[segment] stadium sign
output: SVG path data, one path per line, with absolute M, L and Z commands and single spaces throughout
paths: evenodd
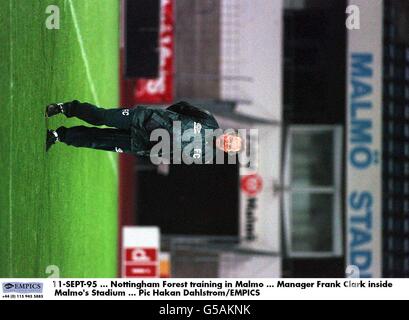
M 253 157 L 248 157 L 249 161 L 247 163 L 240 160 L 240 230 L 241 248 L 246 250 L 270 253 L 279 253 L 280 247 L 279 196 L 273 193 L 273 186 L 279 175 L 279 128 L 275 126 L 257 124 L 257 126 L 247 131 L 246 144 L 252 150 L 247 150 Z
M 160 235 L 158 227 L 123 227 L 123 234 L 122 257 L 122 277 L 143 278 L 150 278 L 159 277 L 159 261 Z
M 347 130 L 346 162 L 347 166 L 346 191 L 347 231 L 346 257 L 347 266 L 355 266 L 359 268 L 361 277 L 381 277 L 382 254 L 381 256 L 382 244 L 381 222 L 382 216 L 382 168 L 381 164 L 382 148 L 382 56 L 383 31 L 382 27 L 383 15 L 383 1 L 351 0 L 350 3 L 359 7 L 362 14 L 360 29 L 348 31 L 348 47 L 347 122 L 346 126 Z
M 258 209 L 257 202 L 257 196 L 262 190 L 262 178 L 257 174 L 251 174 L 249 175 L 244 175 L 241 179 L 241 189 L 244 194 L 247 195 L 245 216 L 244 239 L 247 241 L 254 241 L 257 237 L 255 233 L 256 214 Z

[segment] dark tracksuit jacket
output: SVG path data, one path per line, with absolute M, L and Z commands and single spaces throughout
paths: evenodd
M 206 155 L 211 149 L 214 160 L 216 152 L 214 142 L 213 131 L 211 136 L 206 136 L 206 129 L 216 130 L 220 127 L 214 117 L 207 111 L 193 106 L 186 102 L 179 102 L 165 109 L 140 106 L 130 109 L 124 108 L 104 109 L 88 103 L 83 103 L 76 100 L 63 104 L 64 114 L 68 117 L 76 117 L 96 126 L 105 125 L 116 129 L 109 129 L 79 126 L 69 128 L 61 127 L 57 129 L 60 141 L 76 147 L 84 147 L 110 151 L 130 153 L 138 156 L 149 157 L 152 148 L 159 141 L 150 141 L 152 131 L 156 129 L 165 129 L 169 134 L 173 143 L 173 134 L 177 135 L 176 139 L 181 142 L 180 150 L 184 151 L 187 146 L 191 151 L 191 158 L 200 148 L 200 163 L 209 162 Z M 181 132 L 173 131 L 173 121 L 180 121 Z M 171 145 L 169 154 L 158 154 L 167 159 L 173 158 L 173 145 Z M 198 134 L 201 138 L 201 146 L 194 142 Z M 191 139 L 181 139 L 187 132 Z
M 133 116 L 131 129 L 132 147 L 132 153 L 141 156 L 150 156 L 151 149 L 158 141 L 150 141 L 150 135 L 153 130 L 161 128 L 168 131 L 172 142 L 174 135 L 177 140 L 181 142 L 180 146 L 180 150 L 190 149 L 190 156 L 194 157 L 195 149 L 199 149 L 201 154 L 201 158 L 212 149 L 214 158 L 215 152 L 213 138 L 208 134 L 206 137 L 206 130 L 211 129 L 209 133 L 219 128 L 218 124 L 214 117 L 207 111 L 195 107 L 185 102 L 181 102 L 164 109 L 154 108 L 139 106 Z M 173 156 L 173 142 L 171 145 L 169 154 L 162 154 L 164 158 Z M 178 130 L 174 131 L 173 123 L 176 121 L 180 122 L 180 133 Z M 197 140 L 200 145 L 195 142 L 195 127 L 200 136 L 201 140 Z

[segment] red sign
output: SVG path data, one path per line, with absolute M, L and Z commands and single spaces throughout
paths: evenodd
M 126 263 L 151 263 L 151 262 L 155 263 L 159 260 L 158 259 L 157 255 L 158 253 L 156 248 L 127 248 L 126 251 Z
M 155 79 L 138 79 L 136 83 L 135 92 L 135 98 L 137 102 L 154 104 L 159 103 L 169 103 L 173 101 L 173 75 L 174 53 L 174 31 L 173 8 L 173 0 L 161 0 L 160 29 L 159 41 L 160 55 L 159 78 Z
M 158 274 L 157 265 L 146 265 L 140 264 L 142 265 L 126 265 L 125 276 L 128 277 L 157 277 Z
M 125 269 L 125 277 L 157 277 L 158 275 L 159 268 L 158 252 L 157 248 L 147 248 L 137 247 L 129 248 L 129 247 L 124 249 L 124 255 L 125 259 L 124 263 Z
M 255 174 L 251 175 L 247 175 L 241 178 L 241 188 L 243 192 L 252 197 L 256 196 L 262 189 L 263 185 L 262 179 L 258 174 Z

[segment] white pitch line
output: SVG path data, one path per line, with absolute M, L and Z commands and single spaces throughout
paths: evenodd
M 12 215 L 13 211 L 12 204 L 12 146 L 12 137 L 13 129 L 12 131 L 13 119 L 13 89 L 14 85 L 13 80 L 13 69 L 12 71 L 13 63 L 13 59 L 12 24 L 12 0 L 9 1 L 10 19 L 9 42 L 10 48 L 9 52 L 10 56 L 10 62 L 9 66 L 10 70 L 10 119 L 9 142 L 9 203 L 9 277 L 11 277 L 12 279 L 13 273 L 12 269 L 13 265 L 13 254 L 12 250 L 13 236 L 13 219 Z
M 68 1 L 72 15 L 72 17 L 77 38 L 80 48 L 82 58 L 85 68 L 87 79 L 90 86 L 91 93 L 96 104 L 100 106 L 99 101 L 91 74 L 88 60 L 80 30 L 75 10 L 71 0 Z M 112 166 L 113 170 L 117 176 L 118 175 L 116 162 L 113 153 L 108 152 L 107 154 Z

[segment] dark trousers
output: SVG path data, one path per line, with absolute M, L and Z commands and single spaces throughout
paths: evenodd
M 134 109 L 107 109 L 99 108 L 94 105 L 87 103 L 81 103 L 78 101 L 64 103 L 63 107 L 64 113 L 68 118 L 75 117 L 95 126 L 105 125 L 116 129 L 106 128 L 100 128 L 80 126 L 70 127 L 72 128 L 61 127 L 56 130 L 60 141 L 68 145 L 76 147 L 83 147 L 109 151 L 118 152 L 131 153 L 131 135 L 130 128 Z

